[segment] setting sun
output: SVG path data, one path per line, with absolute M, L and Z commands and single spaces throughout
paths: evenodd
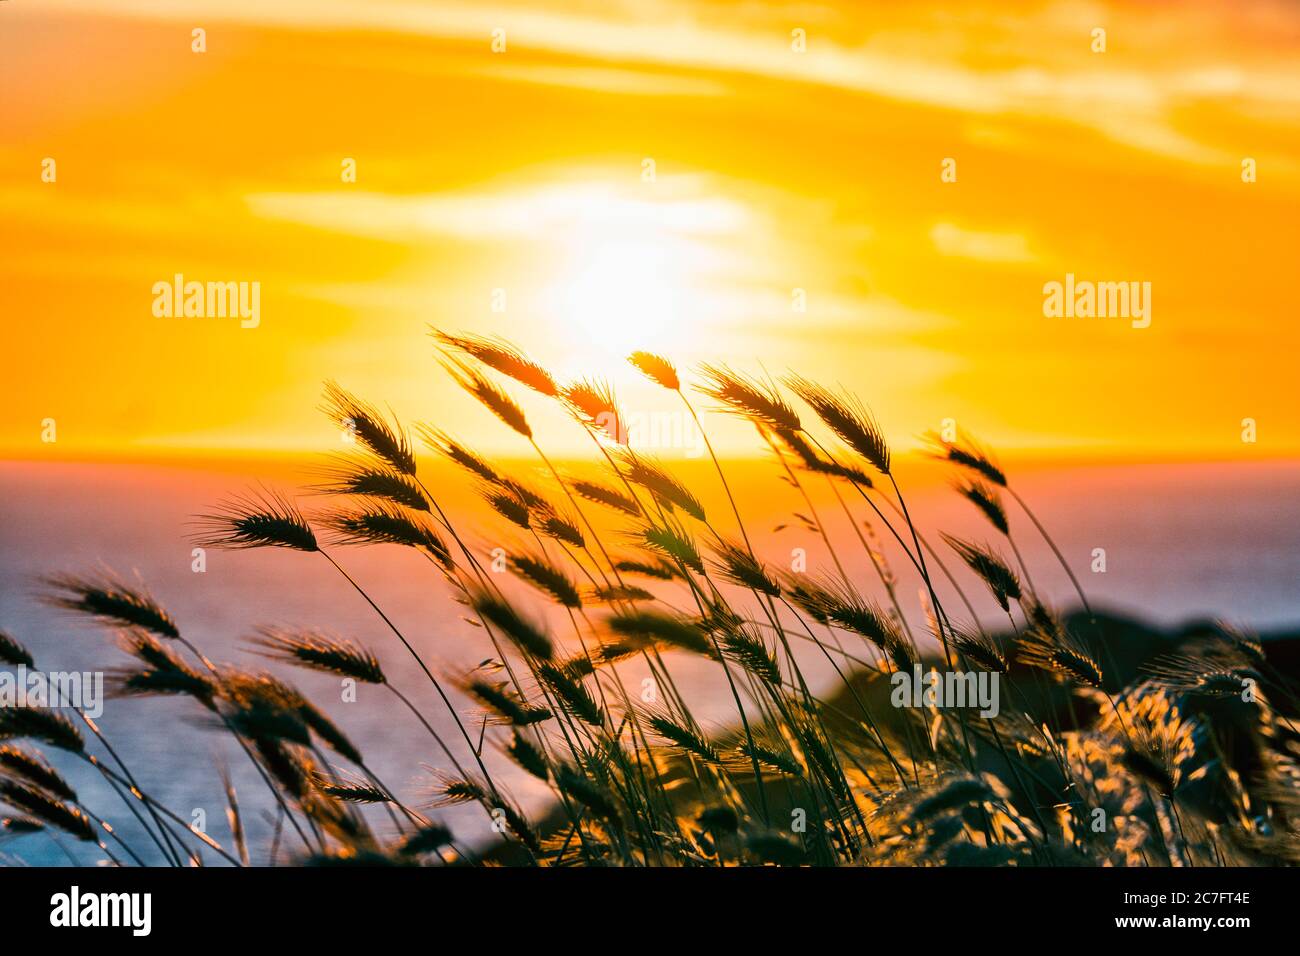
M 426 374 L 427 352 L 401 347 L 402 362 L 378 372 L 364 356 L 380 342 L 399 347 L 430 323 L 516 339 L 568 378 L 587 374 L 634 348 L 659 348 L 687 367 L 724 349 L 737 366 L 847 381 L 866 376 L 871 405 L 897 422 L 902 442 L 952 417 L 1008 447 L 1042 454 L 1242 457 L 1241 419 L 1258 421 L 1272 456 L 1300 450 L 1286 363 L 1295 336 L 1279 318 L 1300 191 L 1289 13 L 1265 3 L 1250 18 L 1194 3 L 1179 20 L 1179 43 L 1162 42 L 1170 23 L 1160 8 L 1014 4 L 1015 16 L 971 6 L 955 19 L 929 4 L 877 8 L 865 19 L 851 4 L 827 7 L 812 26 L 763 5 L 606 11 L 558 0 L 521 7 L 444 2 L 57 0 L 4 6 L 0 76 L 24 94 L 5 98 L 0 293 L 7 314 L 43 317 L 11 328 L 17 403 L 0 436 L 13 453 L 34 454 L 43 417 L 73 418 L 60 450 L 301 447 L 319 441 L 308 415 L 315 379 L 336 374 L 401 406 L 419 396 L 460 401 Z M 154 316 L 151 289 L 179 273 L 196 282 L 260 284 L 259 325 Z M 1043 312 L 1043 288 L 1068 276 L 1151 287 L 1152 317 L 1140 326 Z M 154 360 L 161 344 L 207 357 L 200 371 Z M 24 79 L 35 48 L 49 67 L 41 84 Z M 75 333 L 49 356 L 48 328 Z M 1110 46 L 1096 51 L 1097 18 L 1109 29 Z M 302 384 L 260 387 L 290 371 Z M 1101 365 L 1130 389 L 1096 378 Z M 222 135 L 189 136 L 197 122 Z M 1230 409 L 1206 381 L 1234 396 Z
M 561 226 L 554 235 L 561 266 L 544 292 L 555 334 L 571 341 L 576 349 L 592 348 L 605 359 L 621 359 L 640 347 L 675 353 L 686 347 L 707 317 L 699 313 L 710 260 L 719 257 L 708 236 L 719 225 L 709 209 L 689 204 L 661 206 L 650 200 L 629 200 L 611 196 L 594 196 L 575 208 L 568 227 Z

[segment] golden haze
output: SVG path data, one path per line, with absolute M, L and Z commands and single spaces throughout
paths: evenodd
M 326 377 L 412 418 L 438 418 L 499 454 L 520 449 L 437 369 L 425 325 L 510 336 L 560 376 L 607 374 L 634 412 L 671 407 L 620 360 L 631 347 L 661 350 L 684 367 L 708 359 L 778 374 L 790 369 L 859 391 L 900 446 L 949 417 L 1006 450 L 1087 457 L 1279 457 L 1300 451 L 1294 392 L 1294 248 L 1300 186 L 1300 12 L 1286 4 L 837 4 L 797 9 L 767 3 L 456 3 L 211 0 L 57 0 L 0 6 L 0 216 L 0 302 L 8 335 L 8 409 L 0 426 L 0 445 L 11 457 L 184 455 L 331 447 L 337 436 L 315 409 Z M 1044 318 L 1041 286 L 1070 272 L 1083 278 L 1152 282 L 1153 324 Z M 190 279 L 261 282 L 261 323 L 253 330 L 230 320 L 154 318 L 151 287 L 180 272 Z M 532 404 L 540 439 L 561 453 L 582 447 L 570 424 Z M 754 448 L 747 429 L 719 422 L 718 444 L 731 454 Z M 57 420 L 57 448 L 40 444 L 41 420 Z M 1241 443 L 1240 421 L 1259 422 L 1259 444 Z M 1258 183 L 1241 182 L 1241 158 L 1257 160 Z M 944 157 L 957 159 L 957 183 L 939 182 Z M 1090 51 L 1091 29 L 1107 29 L 1107 52 Z M 43 158 L 57 160 L 57 182 L 41 182 Z M 190 51 L 194 27 L 206 29 L 207 52 Z M 344 159 L 356 159 L 357 183 L 340 181 Z M 792 311 L 793 289 L 806 290 L 807 312 Z M 806 52 L 790 49 L 793 29 L 806 30 Z M 506 312 L 492 311 L 493 289 L 506 290 Z M 490 49 L 495 28 L 506 30 L 506 52 Z

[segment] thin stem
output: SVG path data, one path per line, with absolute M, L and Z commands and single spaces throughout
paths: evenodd
M 438 694 L 457 727 L 483 775 L 485 781 L 494 794 L 497 789 L 471 738 L 460 717 L 441 684 L 406 638 L 368 594 L 333 558 L 327 551 L 319 551 L 347 582 L 361 595 L 399 640 L 419 666 Z M 464 776 L 463 770 L 459 770 L 459 766 L 451 752 L 435 735 L 447 756 Z

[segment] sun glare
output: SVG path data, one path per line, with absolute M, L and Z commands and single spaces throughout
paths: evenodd
M 664 348 L 675 343 L 690 310 L 691 291 L 682 249 L 671 237 L 657 236 L 651 239 L 603 238 L 596 236 L 574 248 L 572 271 L 557 282 L 560 304 L 559 319 L 577 336 L 594 348 L 621 355 L 639 347 Z
M 555 230 L 559 252 L 556 271 L 549 277 L 544 297 L 547 316 L 558 334 L 593 351 L 622 357 L 635 348 L 675 349 L 699 334 L 704 302 L 720 254 L 713 241 L 736 230 L 744 217 L 734 203 L 714 200 L 678 199 L 651 200 L 631 197 L 606 189 L 577 188 L 558 203 L 565 214 Z

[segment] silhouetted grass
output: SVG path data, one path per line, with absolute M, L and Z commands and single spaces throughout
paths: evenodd
M 1004 470 L 974 441 L 930 442 L 954 471 L 954 487 L 998 533 L 998 546 L 941 536 L 969 574 L 963 586 L 911 519 L 885 432 L 857 398 L 791 375 L 783 383 L 812 414 L 802 414 L 780 384 L 706 364 L 694 389 L 754 425 L 812 514 L 799 517 L 827 543 L 835 573 L 774 572 L 756 551 L 720 460 L 708 449 L 740 537 L 720 534 L 700 492 L 627 443 L 613 390 L 597 378 L 564 385 L 508 342 L 434 332 L 446 371 L 539 456 L 550 482 L 529 487 L 434 425 L 418 426 L 424 443 L 459 466 L 513 534 L 531 538 L 497 567 L 424 479 L 403 426 L 331 382 L 323 410 L 357 439 L 358 453 L 331 459 L 310 491 L 334 503 L 309 515 L 287 494 L 259 491 L 232 498 L 199 521 L 205 547 L 288 549 L 330 564 L 418 664 L 459 732 L 446 741 L 422 709 L 391 685 L 370 647 L 318 630 L 260 627 L 251 647 L 272 661 L 386 687 L 431 737 L 429 804 L 411 808 L 374 774 L 347 735 L 280 675 L 211 663 L 145 587 L 104 574 L 51 576 L 44 584 L 48 603 L 116 628 L 131 665 L 113 673 L 117 695 L 185 697 L 220 731 L 234 736 L 275 802 L 289 842 L 269 849 L 269 862 L 365 861 L 482 864 L 484 858 L 529 865 L 1208 865 L 1300 862 L 1300 735 L 1291 723 L 1297 697 L 1256 642 L 1221 629 L 1138 670 L 1112 664 L 1129 658 L 1078 591 L 1086 615 L 1063 619 L 1033 587 L 1003 498 L 1025 505 Z M 18 813 L 2 821 L 5 838 L 41 839 L 59 833 L 97 844 L 111 863 L 142 861 L 109 824 L 80 805 L 75 791 L 35 745 L 88 762 L 108 780 L 167 864 L 216 859 L 238 866 L 256 862 L 227 773 L 218 767 L 230 809 L 229 849 L 148 795 L 88 716 L 41 709 L 0 710 L 0 800 Z M 473 624 L 457 640 L 483 642 L 484 663 L 468 674 L 441 675 L 342 564 L 343 548 L 384 544 L 408 548 L 426 558 L 432 584 L 449 588 Z M 521 408 L 496 373 L 552 400 L 597 447 L 600 475 L 566 476 L 550 464 Z M 999 678 L 997 716 L 935 700 L 916 708 L 891 705 L 893 676 L 932 669 Z M 702 727 L 670 669 L 685 654 L 721 671 L 734 709 L 731 729 Z M 804 479 L 828 482 L 864 553 L 849 562 L 823 531 Z M 498 782 L 509 763 L 552 792 L 555 810 L 531 821 Z M 875 544 L 877 534 L 893 540 L 920 590 L 928 635 L 903 616 L 898 575 Z M 476 804 L 502 844 L 466 845 L 437 816 L 441 806 Z M 639 351 L 629 361 L 677 396 L 703 428 L 678 371 L 666 358 Z M 970 583 L 987 589 L 1006 616 L 996 632 L 985 629 L 964 592 Z M 811 687 L 795 651 L 810 648 L 832 664 L 838 679 L 828 690 Z M 637 657 L 653 676 L 654 699 L 630 695 L 616 668 Z M 969 618 L 955 621 L 937 595 L 931 566 L 950 580 Z M 0 660 L 11 666 L 36 664 L 18 640 L 0 633 Z M 501 574 L 522 580 L 548 613 L 506 594 Z M 444 686 L 453 686 L 483 711 L 458 708 Z M 875 577 L 848 574 L 866 559 Z

